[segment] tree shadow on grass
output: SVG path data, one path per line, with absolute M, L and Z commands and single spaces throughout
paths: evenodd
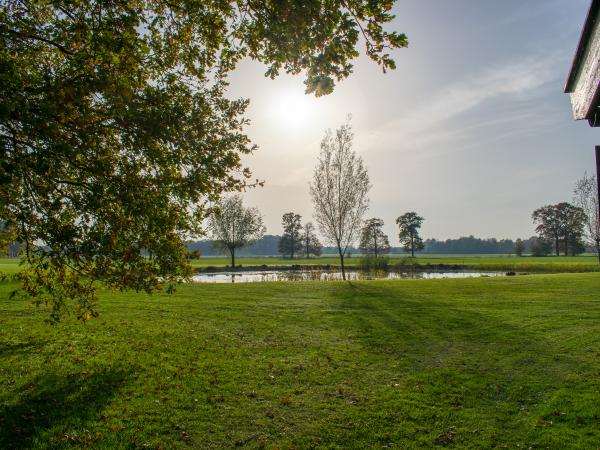
M 0 341 L 0 357 L 6 357 L 10 356 L 14 354 L 22 354 L 26 352 L 30 352 L 42 347 L 42 342 L 30 340 L 26 342 L 4 342 Z
M 406 293 L 394 286 L 358 284 L 350 284 L 330 294 L 333 304 L 344 312 L 344 321 L 332 320 L 332 326 L 353 328 L 355 338 L 371 351 L 403 354 L 407 352 L 416 355 L 423 353 L 446 353 L 452 346 L 466 352 L 478 352 L 483 350 L 503 356 L 515 357 L 522 352 L 523 356 L 532 355 L 549 357 L 562 352 L 543 334 L 519 325 L 515 317 L 527 313 L 515 307 L 510 310 L 496 309 L 492 303 L 482 301 L 479 305 L 474 306 L 471 300 L 477 296 L 475 292 L 465 293 L 466 302 L 430 301 L 437 294 L 427 291 Z M 455 296 L 459 287 L 449 286 L 450 294 Z M 569 355 L 563 355 L 565 361 L 577 362 Z
M 432 288 L 426 285 L 404 289 L 397 285 L 360 283 L 346 285 L 330 292 L 328 299 L 333 311 L 327 325 L 341 330 L 342 336 L 349 336 L 354 346 L 352 351 L 366 362 L 352 379 L 357 395 L 369 396 L 371 400 L 360 412 L 369 423 L 376 418 L 383 431 L 393 426 L 413 430 L 406 441 L 421 442 L 416 446 L 450 445 L 454 438 L 465 447 L 496 447 L 512 438 L 497 431 L 505 428 L 511 429 L 512 435 L 541 447 L 564 448 L 571 438 L 578 448 L 585 448 L 594 438 L 594 413 L 588 411 L 595 387 L 587 380 L 597 371 L 597 364 L 588 356 L 570 350 L 560 339 L 560 309 L 553 310 L 551 302 L 533 306 L 518 301 L 527 298 L 527 289 L 484 296 L 469 287 L 449 284 Z M 574 342 L 573 349 L 578 345 L 568 327 L 563 337 Z M 345 436 L 346 440 L 361 439 L 360 432 Z M 482 433 L 475 436 L 465 429 L 477 429 Z M 544 322 L 542 326 L 528 326 L 532 322 Z M 547 333 L 548 324 L 554 325 L 553 333 Z M 551 425 L 555 431 L 550 435 L 546 427 Z M 536 315 L 540 309 L 547 313 L 542 317 Z M 473 445 L 482 438 L 482 445 Z M 520 320 L 524 316 L 533 320 Z
M 36 438 L 45 438 L 44 433 L 55 427 L 65 429 L 82 428 L 82 424 L 95 418 L 126 381 L 127 373 L 123 370 L 109 368 L 90 373 L 86 372 L 71 374 L 47 374 L 37 378 L 23 387 L 10 398 L 4 398 L 3 405 L 0 405 L 0 448 L 20 449 L 32 447 Z M 50 446 L 61 447 L 64 443 L 57 442 Z

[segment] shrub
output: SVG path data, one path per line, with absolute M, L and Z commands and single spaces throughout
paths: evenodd
M 381 256 L 377 257 L 373 256 L 362 256 L 359 260 L 359 269 L 362 271 L 381 271 L 379 270 L 387 271 L 389 267 L 389 258 L 386 256 Z
M 549 255 L 552 251 L 552 243 L 546 240 L 539 238 L 534 238 L 531 244 L 530 249 L 532 256 L 545 256 Z

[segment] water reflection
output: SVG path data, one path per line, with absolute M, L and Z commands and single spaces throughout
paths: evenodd
M 230 272 L 200 273 L 192 277 L 192 281 L 200 283 L 240 283 L 286 281 L 329 281 L 342 280 L 342 274 L 338 271 L 322 271 L 316 270 L 308 271 L 294 271 L 264 271 Z M 472 272 L 468 271 L 424 272 L 368 272 L 350 271 L 345 273 L 348 280 L 401 279 L 429 279 L 452 278 L 465 278 L 484 277 L 505 276 L 506 272 Z

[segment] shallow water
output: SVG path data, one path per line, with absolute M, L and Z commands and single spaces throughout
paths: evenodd
M 198 274 L 192 277 L 192 282 L 203 283 L 242 283 L 284 281 L 333 281 L 342 279 L 342 273 L 338 271 L 249 271 L 247 272 L 224 272 L 204 273 Z M 348 271 L 345 276 L 349 280 L 397 279 L 429 279 L 452 278 L 467 278 L 486 277 L 505 276 L 506 272 L 474 272 L 470 271 L 424 272 L 370 272 Z

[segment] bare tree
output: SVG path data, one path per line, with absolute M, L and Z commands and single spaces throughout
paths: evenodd
M 594 249 L 600 262 L 600 228 L 599 205 L 598 190 L 597 181 L 595 176 L 588 176 L 584 174 L 583 178 L 577 181 L 574 191 L 573 202 L 576 206 L 582 209 L 585 215 L 585 230 L 586 238 Z
M 231 257 L 231 268 L 235 267 L 235 250 L 252 244 L 262 237 L 265 231 L 261 214 L 256 208 L 246 208 L 243 206 L 242 195 L 236 194 L 222 199 L 217 205 L 217 210 L 210 218 L 209 225 L 214 243 L 213 244 L 217 249 L 229 252 Z
M 314 232 L 315 228 L 311 221 L 304 225 L 302 235 L 302 240 L 305 256 L 308 260 L 311 254 L 316 256 L 320 256 L 322 251 L 322 246 L 318 238 Z
M 364 215 L 368 208 L 369 201 L 368 194 L 371 187 L 367 171 L 361 158 L 352 150 L 353 134 L 351 130 L 351 126 L 348 121 L 333 133 L 328 129 L 321 143 L 321 149 L 319 159 L 314 171 L 313 180 L 310 185 L 310 191 L 314 205 L 314 216 L 322 234 L 330 243 L 336 246 L 340 257 L 342 276 L 346 280 L 344 260 L 348 247 L 355 241 Z

